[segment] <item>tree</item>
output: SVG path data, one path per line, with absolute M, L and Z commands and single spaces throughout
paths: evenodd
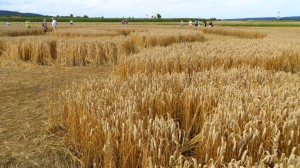
M 160 14 L 157 14 L 157 18 L 160 19 L 162 18 Z
M 88 18 L 88 16 L 86 15 L 82 16 L 85 18 Z
M 70 18 L 73 18 L 73 14 L 70 14 Z

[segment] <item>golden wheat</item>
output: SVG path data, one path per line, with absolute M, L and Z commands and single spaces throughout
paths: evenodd
M 204 32 L 204 33 L 211 34 L 221 35 L 226 36 L 235 36 L 240 38 L 253 39 L 258 39 L 266 37 L 267 35 L 266 33 L 251 31 L 240 30 L 236 29 L 220 28 L 205 28 L 200 30 Z
M 32 28 L 30 29 L 23 29 L 19 30 L 21 29 L 9 30 L 0 30 L 0 36 L 7 36 L 11 37 L 20 36 L 24 36 L 43 35 L 45 34 L 43 29 L 36 28 Z M 52 31 L 52 29 L 49 29 L 49 31 Z
M 7 46 L 5 50 L 6 56 L 13 60 L 19 60 L 30 62 L 34 64 L 47 65 L 51 65 L 56 57 L 56 51 L 55 53 L 56 47 L 56 41 L 55 39 L 47 38 L 40 38 L 39 41 L 34 41 L 36 38 L 32 36 L 27 36 L 29 37 L 17 37 L 13 39 L 6 39 L 7 41 L 6 42 Z
M 81 30 L 75 29 L 66 29 L 58 31 L 55 31 L 49 34 L 50 36 L 63 37 L 71 38 L 74 37 L 95 37 L 112 36 L 121 36 L 119 35 L 127 36 L 136 31 L 135 29 L 113 29 L 115 30 L 109 29 L 102 29 L 98 30 L 88 29 L 89 28 Z
M 108 79 L 91 78 L 79 84 L 75 84 L 60 92 L 58 102 L 49 108 L 49 126 L 52 131 L 62 130 L 65 143 L 79 166 L 84 167 L 249 167 L 300 167 L 300 97 L 299 75 L 300 65 L 300 42 L 297 38 L 300 34 L 297 29 L 273 29 L 240 28 L 242 29 L 216 28 L 204 29 L 206 40 L 200 30 L 161 26 L 99 26 L 62 27 L 59 31 L 47 33 L 42 36 L 0 37 L 1 58 L 26 61 L 34 64 L 45 65 L 59 64 L 63 66 L 93 66 L 118 64 L 119 74 Z M 218 39 L 219 35 L 230 36 Z
M 7 47 L 2 47 L 3 52 L 6 52 L 8 56 L 15 60 L 18 59 L 35 64 L 44 65 L 59 64 L 65 66 L 87 66 L 110 65 L 118 64 L 119 60 L 126 55 L 140 52 L 142 49 L 157 46 L 167 46 L 176 43 L 200 41 L 204 41 L 204 37 L 200 33 L 195 34 L 188 32 L 181 32 L 174 34 L 164 34 L 164 32 L 148 33 L 145 31 L 134 33 L 130 35 L 133 30 L 127 29 L 115 30 L 118 36 L 110 37 L 107 36 L 103 37 L 96 37 L 100 34 L 93 32 L 90 34 L 95 37 L 91 37 L 87 34 L 88 37 L 80 37 L 86 35 L 86 33 L 75 31 L 79 33 L 67 38 L 61 37 L 56 38 L 50 35 L 64 33 L 63 31 L 57 31 L 38 38 L 38 39 L 33 36 L 10 38 L 6 38 Z M 107 34 L 107 30 L 102 30 L 101 34 Z
M 233 68 L 238 68 L 242 66 L 260 67 L 269 70 L 282 71 L 296 73 L 300 71 L 300 65 L 299 46 L 284 45 L 285 42 L 267 39 L 259 41 L 234 39 L 229 41 L 210 41 L 199 43 L 179 44 L 166 48 L 161 47 L 149 50 L 145 52 L 127 57 L 120 61 L 119 66 L 119 73 L 121 77 L 126 78 L 127 75 L 132 75 L 138 72 L 149 74 L 163 73 L 162 74 L 177 72 L 183 72 L 187 73 L 198 72 L 211 69 L 222 68 L 228 69 Z
M 98 80 L 90 80 L 79 86 L 73 86 L 61 95 L 61 106 L 56 125 L 61 125 L 68 130 L 68 138 L 79 157 L 83 162 L 84 166 L 92 162 L 97 165 L 114 167 L 139 165 L 143 167 L 154 166 L 191 166 L 195 162 L 204 165 L 228 165 L 234 159 L 237 165 L 244 166 L 259 164 L 263 165 L 283 163 L 279 159 L 282 155 L 290 156 L 295 146 L 294 154 L 299 156 L 299 136 L 300 128 L 297 124 L 300 120 L 299 116 L 300 100 L 298 94 L 300 90 L 298 84 L 299 78 L 291 74 L 270 72 L 261 69 L 241 68 L 227 71 L 223 69 L 206 71 L 200 73 L 186 74 L 150 75 L 138 74 L 123 81 L 113 78 L 106 81 Z M 262 162 L 267 151 L 272 155 L 274 151 L 279 151 L 274 160 Z M 88 136 L 92 135 L 96 137 L 93 141 Z M 176 118 L 177 123 L 169 118 Z M 101 145 L 97 148 L 95 144 Z M 167 146 L 157 144 L 168 144 Z M 94 151 L 89 152 L 90 148 Z

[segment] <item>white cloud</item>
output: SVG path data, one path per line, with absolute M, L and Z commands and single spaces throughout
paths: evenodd
M 282 16 L 300 15 L 297 8 L 300 4 L 300 0 L 263 0 L 209 0 L 211 1 L 205 0 L 129 0 L 125 1 L 117 0 L 68 0 L 70 1 L 56 0 L 47 1 L 39 0 L 0 0 L 0 10 L 7 10 L 36 13 L 48 15 L 60 15 L 67 16 L 71 14 L 75 16 L 80 16 L 87 15 L 91 17 L 98 17 L 102 16 L 107 17 L 145 17 L 150 14 L 155 13 L 160 13 L 164 17 L 192 17 L 209 18 L 213 17 L 218 18 L 230 18 L 255 17 L 276 16 L 279 10 Z

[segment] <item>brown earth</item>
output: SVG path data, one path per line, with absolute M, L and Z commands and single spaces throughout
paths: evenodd
M 0 65 L 0 167 L 65 167 L 68 161 L 67 148 L 64 148 L 57 138 L 57 135 L 53 135 L 47 131 L 48 117 L 48 107 L 50 100 L 58 100 L 58 92 L 73 83 L 79 83 L 85 79 L 96 76 L 102 78 L 107 78 L 114 68 L 111 66 L 106 66 L 94 68 L 82 67 L 61 67 L 53 66 L 49 67 L 41 66 L 36 66 L 24 63 L 17 65 Z

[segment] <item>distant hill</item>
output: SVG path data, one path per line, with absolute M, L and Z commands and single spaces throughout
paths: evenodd
M 300 20 L 300 16 L 292 16 L 288 17 L 284 17 L 281 19 L 286 20 Z
M 24 13 L 13 11 L 0 10 L 0 16 L 8 16 L 6 17 L 13 16 L 26 16 L 26 17 L 30 16 L 33 17 L 31 16 L 36 17 L 40 17 L 44 16 L 44 15 L 32 13 Z
M 254 18 L 244 18 L 228 19 L 224 19 L 227 20 L 278 20 L 278 18 L 276 17 L 258 17 Z M 280 17 L 280 20 L 300 20 L 300 16 L 290 16 L 288 17 Z

